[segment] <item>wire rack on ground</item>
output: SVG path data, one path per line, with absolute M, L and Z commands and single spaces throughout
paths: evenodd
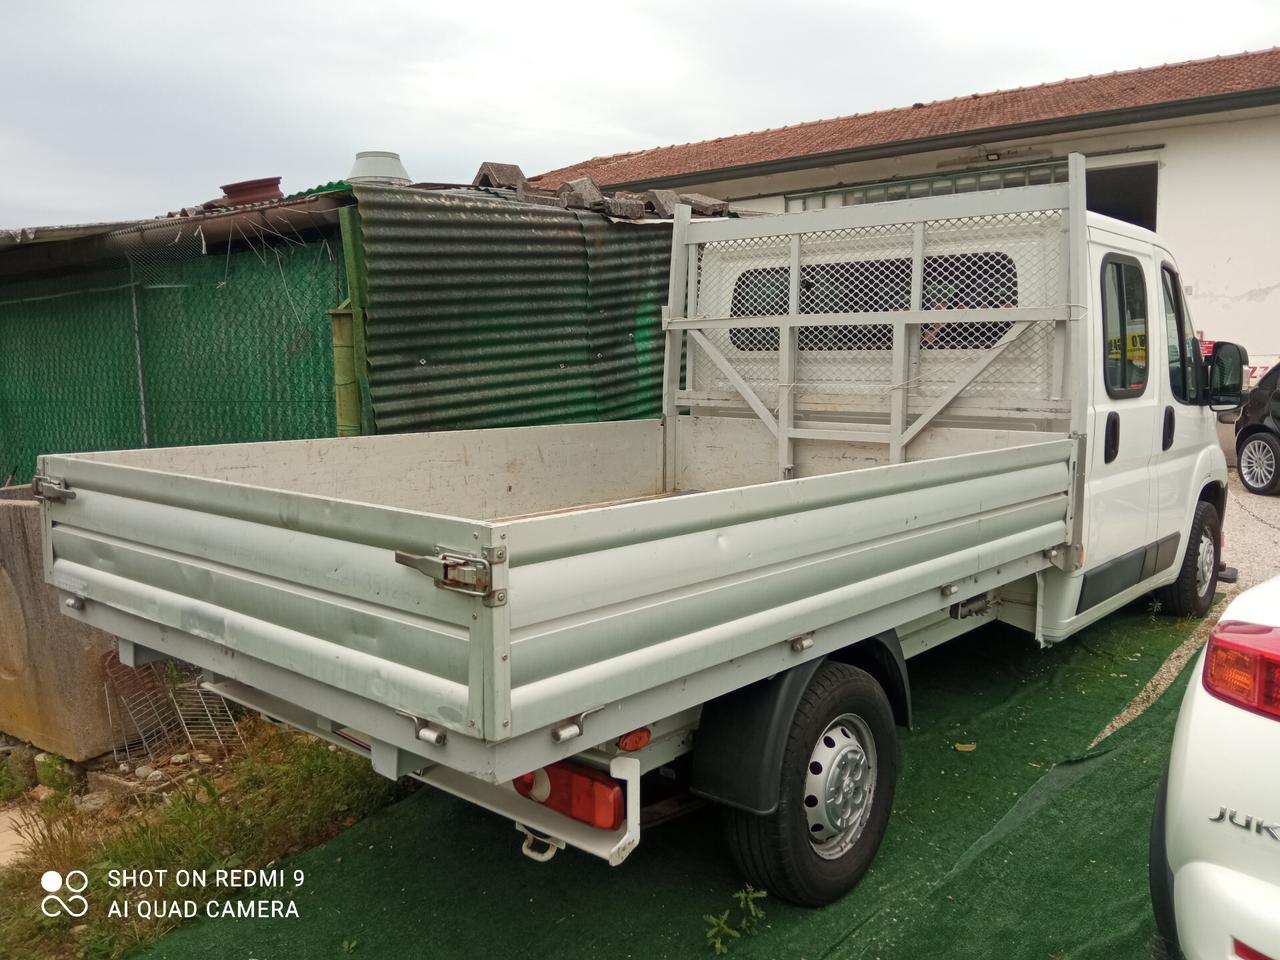
M 115 737 L 114 755 L 116 762 L 132 761 L 144 758 L 161 761 L 189 749 L 212 751 L 224 756 L 244 747 L 244 742 L 227 701 L 220 696 L 202 688 L 200 675 L 195 668 L 172 661 L 147 663 L 139 667 L 128 667 L 121 663 L 116 652 L 104 655 L 104 694 Z

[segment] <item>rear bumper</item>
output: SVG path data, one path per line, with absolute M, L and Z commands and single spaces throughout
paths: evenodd
M 1200 861 L 1189 863 L 1175 872 L 1174 896 L 1180 947 L 1187 960 L 1228 960 L 1235 957 L 1232 942 L 1234 938 L 1271 957 L 1280 958 L 1280 890 L 1268 883 L 1227 868 Z
M 555 849 L 571 846 L 618 865 L 635 849 L 640 840 L 641 764 L 633 755 L 612 757 L 608 773 L 625 787 L 626 821 L 614 831 L 597 829 L 526 798 L 515 791 L 509 782 L 493 783 L 410 754 L 365 733 L 340 726 L 296 706 L 234 681 L 205 682 L 205 688 L 290 726 L 323 739 L 369 759 L 376 771 L 393 780 L 406 775 L 511 819 L 525 835 L 524 852 L 540 860 L 550 859 Z

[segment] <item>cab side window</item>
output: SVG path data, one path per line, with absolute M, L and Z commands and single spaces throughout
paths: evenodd
M 1145 390 L 1148 377 L 1148 301 L 1143 268 L 1136 259 L 1110 253 L 1103 261 L 1102 276 L 1102 306 L 1104 334 L 1104 382 L 1109 396 L 1114 399 L 1140 396 Z
M 1166 266 L 1161 269 L 1164 316 L 1167 334 L 1167 349 L 1171 390 L 1176 399 L 1185 403 L 1196 403 L 1198 398 L 1199 370 L 1198 345 L 1190 328 L 1190 323 L 1177 274 Z

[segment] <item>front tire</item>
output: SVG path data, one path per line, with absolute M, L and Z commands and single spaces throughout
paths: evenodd
M 1188 542 L 1178 577 L 1173 583 L 1159 590 L 1156 594 L 1163 611 L 1175 616 L 1203 617 L 1209 612 L 1216 591 L 1220 559 L 1221 525 L 1217 510 L 1211 503 L 1200 501 L 1196 506 L 1189 533 Z
M 858 883 L 875 857 L 886 830 L 896 784 L 897 762 L 896 730 L 892 710 L 885 692 L 869 674 L 849 665 L 828 661 L 818 668 L 796 707 L 783 755 L 778 806 L 773 813 L 763 816 L 726 808 L 725 825 L 730 852 L 739 870 L 750 883 L 782 899 L 804 906 L 823 906 L 840 898 Z
M 1251 493 L 1262 495 L 1270 495 L 1280 489 L 1280 441 L 1270 433 L 1256 433 L 1247 438 L 1239 447 L 1237 458 L 1237 466 L 1242 485 Z

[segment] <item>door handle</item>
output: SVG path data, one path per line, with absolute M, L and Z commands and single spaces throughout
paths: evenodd
M 1171 405 L 1166 407 L 1164 413 L 1162 443 L 1162 450 L 1167 451 L 1173 445 L 1175 434 L 1175 413 L 1174 409 Z
M 1104 440 L 1104 462 L 1109 464 L 1115 460 L 1118 454 L 1120 434 L 1120 420 L 1117 412 L 1111 410 L 1107 416 Z

